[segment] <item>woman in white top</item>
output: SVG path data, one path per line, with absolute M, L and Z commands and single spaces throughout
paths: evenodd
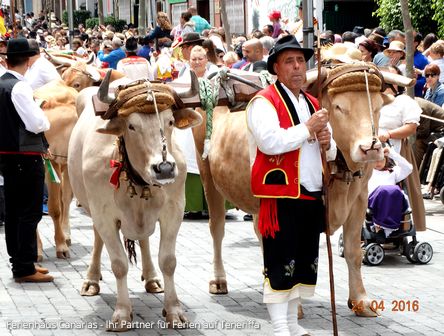
M 192 130 L 189 128 L 184 130 L 175 129 L 176 137 L 187 162 L 187 176 L 185 190 L 186 193 L 185 218 L 190 219 L 201 219 L 206 217 L 202 212 L 207 210 L 207 206 L 197 164 L 195 146 Z M 190 76 L 190 71 L 192 71 L 200 78 L 205 78 L 212 73 L 218 71 L 218 67 L 208 61 L 205 49 L 200 46 L 194 46 L 192 49 L 190 54 L 189 69 L 180 77 L 180 81 L 191 81 Z
M 379 130 L 378 134 L 381 142 L 385 142 L 389 141 L 395 149 L 397 153 L 400 153 L 402 139 L 405 139 L 412 135 L 414 135 L 419 124 L 420 116 L 422 111 L 421 109 L 415 100 L 404 94 L 402 94 L 403 88 L 393 85 L 393 89 L 389 88 L 384 92 L 386 94 L 394 96 L 394 101 L 391 103 L 382 107 L 380 111 Z M 401 74 L 397 68 L 393 66 L 383 69 L 396 74 Z
M 422 111 L 417 102 L 405 94 L 401 94 L 404 88 L 394 85 L 386 90 L 385 93 L 394 96 L 394 101 L 391 103 L 382 107 L 380 111 L 379 130 L 379 140 L 384 143 L 388 142 L 393 146 L 395 151 L 399 153 L 411 163 L 414 163 L 412 173 L 407 180 L 407 187 L 409 198 L 411 205 L 413 218 L 417 231 L 424 231 L 426 228 L 424 203 L 422 197 L 418 170 L 414 158 L 412 149 L 408 142 L 408 137 L 416 134 L 417 129 Z M 393 66 L 382 69 L 396 74 L 400 74 L 400 70 Z

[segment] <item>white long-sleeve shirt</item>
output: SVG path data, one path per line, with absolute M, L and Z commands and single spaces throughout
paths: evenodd
M 53 80 L 61 79 L 61 77 L 54 65 L 52 63 L 42 56 L 37 59 L 25 74 L 25 78 L 34 90 L 44 85 Z
M 33 91 L 29 83 L 27 83 L 22 75 L 12 70 L 7 71 L 20 80 L 14 86 L 11 93 L 11 99 L 19 115 L 25 126 L 25 129 L 36 134 L 46 131 L 51 127 L 48 119 L 41 108 L 33 99 Z
M 306 140 L 311 136 L 305 124 L 310 117 L 310 113 L 309 108 L 304 96 L 301 93 L 298 100 L 291 91 L 282 84 L 282 86 L 290 98 L 295 108 L 301 124 L 284 129 L 280 127 L 278 116 L 274 107 L 265 98 L 259 97 L 254 100 L 249 106 L 247 110 L 247 123 L 249 131 L 248 136 L 250 156 L 250 162 L 251 166 L 255 162 L 257 148 L 266 155 L 274 155 L 292 151 L 300 148 L 300 184 L 304 186 L 308 191 L 320 191 L 322 187 L 322 163 L 318 141 L 311 145 Z M 330 148 L 327 152 L 327 160 L 334 160 L 337 152 L 336 143 L 331 138 Z
M 387 185 L 394 185 L 405 179 L 412 171 L 412 165 L 403 157 L 399 154 L 393 149 L 391 149 L 389 155 L 396 163 L 391 172 L 387 170 L 381 170 L 373 169 L 373 173 L 368 183 L 368 192 L 369 194 L 375 190 L 378 186 Z

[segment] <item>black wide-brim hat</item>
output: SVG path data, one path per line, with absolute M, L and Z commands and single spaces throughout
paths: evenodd
M 177 46 L 181 46 L 189 44 L 195 44 L 202 45 L 202 43 L 204 40 L 204 39 L 200 37 L 201 36 L 197 33 L 191 32 L 184 35 L 183 38 L 182 42 L 177 45 Z
M 277 75 L 274 71 L 273 66 L 277 59 L 278 55 L 282 52 L 286 50 L 297 50 L 302 52 L 304 56 L 306 63 L 313 55 L 315 50 L 308 48 L 302 48 L 298 42 L 294 35 L 286 35 L 275 42 L 274 47 L 270 50 L 269 55 L 267 62 L 267 68 L 270 74 Z
M 30 46 L 27 39 L 23 38 L 18 38 L 14 39 L 9 39 L 8 42 L 7 47 L 7 51 L 4 53 L 0 53 L 1 54 L 9 56 L 31 56 L 36 55 L 36 51 L 30 47 Z

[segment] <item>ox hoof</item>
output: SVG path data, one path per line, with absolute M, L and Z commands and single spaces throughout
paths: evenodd
M 100 291 L 100 287 L 98 282 L 90 280 L 89 281 L 85 281 L 82 286 L 80 294 L 82 295 L 80 296 L 93 296 L 98 295 Z
M 70 258 L 70 252 L 68 251 L 57 251 L 56 254 L 57 258 L 62 259 L 66 259 Z
M 170 329 L 184 329 L 188 328 L 189 324 L 189 322 L 185 315 L 181 312 L 175 313 L 170 313 L 168 314 L 164 308 L 162 311 L 162 316 L 165 317 L 167 327 Z
M 227 285 L 227 281 L 225 280 L 211 280 L 209 284 L 209 292 L 212 294 L 227 294 L 228 292 Z
M 365 317 L 376 317 L 380 316 L 379 312 L 373 306 L 371 301 L 367 299 L 368 300 L 361 300 L 357 302 L 353 301 L 355 300 L 348 299 L 347 305 L 355 314 L 356 316 Z
M 43 260 L 43 255 L 38 255 L 37 258 L 37 262 L 42 262 Z
M 114 313 L 113 312 L 112 320 L 107 322 L 106 325 L 106 331 L 122 332 L 130 330 L 132 324 L 133 316 L 132 312 L 128 315 L 124 309 L 117 309 L 117 307 Z
M 299 304 L 298 307 L 298 319 L 302 319 L 304 318 L 304 314 L 303 309 L 301 304 Z
M 164 290 L 159 279 L 153 279 L 145 282 L 145 289 L 147 293 L 152 293 L 154 294 L 159 293 L 163 293 L 164 291 Z M 144 279 L 142 275 L 142 277 L 142 282 Z
M 66 238 L 65 242 L 68 247 L 71 246 L 72 242 L 71 243 L 71 238 L 67 239 Z

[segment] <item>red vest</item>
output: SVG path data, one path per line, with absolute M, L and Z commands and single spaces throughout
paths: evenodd
M 299 172 L 299 167 L 300 149 L 277 155 L 267 155 L 257 149 L 256 158 L 252 168 L 251 177 L 251 187 L 254 196 L 262 198 L 306 198 L 300 193 Z M 276 110 L 281 128 L 286 129 L 297 124 L 293 119 L 286 103 L 277 88 L 275 83 L 258 93 L 253 99 L 260 97 L 267 99 Z M 314 111 L 319 110 L 317 99 L 305 93 L 309 104 L 313 106 Z M 260 111 L 252 111 L 252 113 L 260 113 Z
M 258 226 L 260 233 L 265 237 L 271 236 L 274 239 L 276 232 L 280 231 L 277 215 L 277 198 L 288 198 L 314 200 L 315 198 L 301 194 L 301 190 L 299 180 L 299 167 L 300 149 L 276 155 L 266 155 L 258 149 L 255 160 L 253 164 L 251 175 L 251 187 L 254 196 L 261 198 L 260 203 Z M 271 105 L 275 108 L 281 128 L 286 129 L 295 125 L 299 124 L 298 120 L 294 121 L 291 112 L 277 87 L 278 84 L 273 84 L 258 93 L 253 99 L 257 97 L 262 97 L 269 101 Z M 303 92 L 313 111 L 319 110 L 319 106 L 317 100 L 313 97 Z M 253 111 L 250 113 L 261 113 L 261 111 Z M 293 116 L 297 118 L 296 111 Z M 285 92 L 282 87 L 281 92 Z

